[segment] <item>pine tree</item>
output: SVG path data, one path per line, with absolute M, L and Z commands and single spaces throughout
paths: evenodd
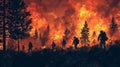
M 7 5 L 6 4 L 6 0 L 1 0 L 0 3 L 0 43 L 3 43 L 3 51 L 7 50 L 6 49 L 6 11 Z
M 29 31 L 30 31 L 32 27 L 30 26 L 31 22 L 31 18 L 29 18 L 30 14 L 26 9 L 26 4 L 25 6 L 24 0 L 9 0 L 8 3 L 8 7 L 9 5 L 8 10 L 8 17 L 7 15 L 8 21 L 8 27 L 9 29 L 8 30 L 10 34 L 10 38 L 18 41 L 18 53 L 20 49 L 19 44 L 19 40 L 25 38 L 29 36 Z
M 113 17 L 111 22 L 109 30 L 111 31 L 109 32 L 111 37 L 113 36 L 113 34 L 117 32 L 118 28 L 118 26 L 115 21 L 115 18 Z
M 40 33 L 40 37 L 41 45 L 44 46 L 49 39 L 50 28 L 49 24 L 46 29 L 44 29 L 46 30 Z
M 69 38 L 70 30 L 68 29 L 67 28 L 64 32 L 64 34 L 63 39 L 68 40 Z
M 38 32 L 36 28 L 35 33 L 35 37 L 34 35 L 35 39 L 38 39 Z
M 84 46 L 89 46 L 89 30 L 88 25 L 86 20 L 83 28 L 81 32 L 81 41 Z
M 97 37 L 95 30 L 92 35 L 92 44 L 96 44 L 96 35 Z

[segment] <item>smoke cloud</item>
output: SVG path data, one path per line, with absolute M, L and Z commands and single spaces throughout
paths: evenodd
M 120 0 L 25 0 L 25 4 L 26 3 L 28 7 L 28 11 L 30 11 L 32 15 L 30 16 L 34 19 L 33 20 L 32 24 L 35 29 L 39 30 L 39 32 L 45 36 L 47 36 L 49 35 L 49 39 L 48 37 L 43 37 L 47 39 L 44 39 L 50 42 L 55 41 L 56 41 L 57 44 L 62 44 L 60 43 L 63 38 L 65 37 L 69 38 L 67 39 L 69 46 L 71 42 L 72 44 L 72 40 L 74 36 L 78 36 L 76 37 L 80 38 L 80 33 L 82 28 L 85 21 L 85 19 L 88 23 L 90 30 L 90 38 L 95 31 L 98 36 L 100 30 L 102 29 L 106 31 L 107 33 L 110 24 L 111 22 L 112 17 L 115 17 L 116 21 L 117 24 L 120 25 L 119 20 L 120 22 Z M 50 28 L 49 33 L 46 29 L 49 24 Z M 70 33 L 65 34 L 66 29 Z M 43 33 L 47 31 L 48 34 L 46 35 Z

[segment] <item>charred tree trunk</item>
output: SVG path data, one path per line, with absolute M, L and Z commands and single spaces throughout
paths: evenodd
M 6 14 L 5 3 L 7 1 L 3 0 L 3 6 L 4 4 L 3 13 L 3 51 L 6 51 L 6 27 L 5 18 Z
M 19 41 L 19 34 L 18 37 L 18 54 L 20 52 Z

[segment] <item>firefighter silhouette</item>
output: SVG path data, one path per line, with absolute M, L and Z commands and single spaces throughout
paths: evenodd
M 100 42 L 100 46 L 102 49 L 103 45 L 105 49 L 106 47 L 106 42 L 108 39 L 108 37 L 107 37 L 105 32 L 101 30 L 99 36 L 98 37 L 98 41 Z
M 53 40 L 51 47 L 52 45 L 52 49 L 55 49 L 56 45 L 54 41 Z
M 62 42 L 62 47 L 65 47 L 66 45 L 66 40 L 64 38 Z
M 29 42 L 28 47 L 28 52 L 31 52 L 33 47 L 32 42 Z
M 75 48 L 76 50 L 79 43 L 79 39 L 76 37 L 74 37 L 73 44 Z

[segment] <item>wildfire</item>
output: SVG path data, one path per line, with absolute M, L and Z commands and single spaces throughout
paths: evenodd
M 109 2 L 109 1 L 105 1 L 105 0 L 98 1 L 98 0 L 92 1 L 92 0 L 86 0 L 84 1 L 84 0 L 61 0 L 60 2 L 59 0 L 55 0 L 53 4 L 53 1 L 51 0 L 48 1 L 48 0 L 43 1 L 43 0 L 39 1 L 32 1 L 28 3 L 28 11 L 30 11 L 31 12 L 31 17 L 32 17 L 32 26 L 33 26 L 33 30 L 31 32 L 32 37 L 34 34 L 34 30 L 37 29 L 39 33 L 44 34 L 44 36 L 41 36 L 41 37 L 43 37 L 43 39 L 45 39 L 47 43 L 45 45 L 48 45 L 49 44 L 50 45 L 50 43 L 52 43 L 52 41 L 55 41 L 57 43 L 57 45 L 61 45 L 61 41 L 62 41 L 62 39 L 65 37 L 67 41 L 67 48 L 68 46 L 71 46 L 73 39 L 74 36 L 77 36 L 80 39 L 81 36 L 81 33 L 80 33 L 86 20 L 88 22 L 88 27 L 89 27 L 89 40 L 90 40 L 90 43 L 92 47 L 93 44 L 92 43 L 93 41 L 96 41 L 97 42 L 97 37 L 98 37 L 100 30 L 103 30 L 106 31 L 107 35 L 109 36 L 109 27 L 111 22 L 111 19 L 114 16 L 116 18 L 116 22 L 119 25 L 119 21 L 120 21 L 120 10 L 118 8 L 115 7 L 120 7 L 120 2 L 119 3 L 117 3 L 118 5 L 116 5 L 114 3 L 116 3 L 116 2 L 113 2 L 113 0 L 112 0 Z M 68 29 L 69 32 L 68 33 L 65 33 L 65 30 Z M 115 38 L 118 39 L 119 37 L 115 37 L 115 36 L 113 38 Z M 49 25 L 50 28 L 49 29 L 47 27 Z M 47 34 L 45 35 L 45 33 L 47 31 Z M 27 2 L 28 0 L 25 0 Z M 47 36 L 47 37 L 44 37 L 44 36 Z M 107 11 L 109 11 L 108 13 Z M 79 45 L 81 45 L 80 43 Z M 120 29 L 119 30 L 120 31 Z M 38 39 L 40 38 L 40 37 Z
M 60 34 L 55 34 L 54 38 L 52 39 L 57 40 L 58 40 L 62 38 Z
M 79 16 L 80 14 L 80 17 L 86 18 L 91 17 L 91 12 L 88 11 L 85 7 L 85 5 L 84 5 L 80 8 L 79 12 L 80 12 Z

